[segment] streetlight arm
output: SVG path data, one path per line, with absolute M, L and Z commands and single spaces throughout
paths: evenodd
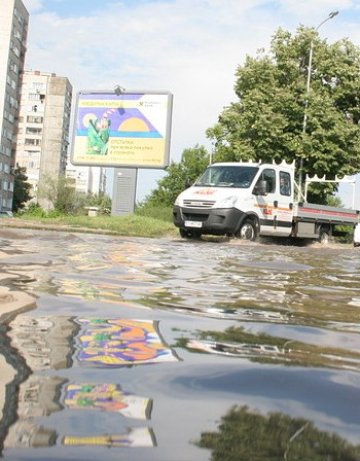
M 338 11 L 334 11 L 330 13 L 328 17 L 319 24 L 316 28 L 317 31 L 324 23 L 333 18 L 340 13 Z

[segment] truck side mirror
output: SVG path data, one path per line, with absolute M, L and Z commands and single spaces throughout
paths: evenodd
M 264 180 L 259 180 L 255 186 L 253 192 L 256 195 L 266 195 L 267 193 L 267 182 Z

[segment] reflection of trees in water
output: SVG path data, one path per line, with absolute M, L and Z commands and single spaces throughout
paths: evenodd
M 212 461 L 278 461 L 283 460 L 288 461 L 292 460 L 311 461 L 360 461 L 360 445 L 354 446 L 335 434 L 332 434 L 318 430 L 311 422 L 304 419 L 290 417 L 280 413 L 272 413 L 266 416 L 250 412 L 247 407 L 233 407 L 222 419 L 217 432 L 204 432 L 197 443 L 200 447 L 212 450 Z

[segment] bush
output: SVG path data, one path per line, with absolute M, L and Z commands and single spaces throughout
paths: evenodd
M 146 204 L 141 204 L 136 207 L 135 213 L 136 215 L 156 219 L 161 220 L 167 222 L 172 222 L 172 207 L 158 206 L 154 206 L 144 203 Z
M 47 213 L 45 212 L 41 206 L 36 203 L 31 203 L 28 207 L 27 209 L 23 210 L 18 214 L 22 215 L 25 215 L 30 217 L 39 218 L 43 218 L 47 217 Z

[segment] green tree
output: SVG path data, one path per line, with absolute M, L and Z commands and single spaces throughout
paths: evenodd
M 316 30 L 303 27 L 299 27 L 294 37 L 290 32 L 280 29 L 275 33 L 271 42 L 270 53 L 260 50 L 255 57 L 247 56 L 245 63 L 237 68 L 235 90 L 238 100 L 232 103 L 220 114 L 218 123 L 207 130 L 208 137 L 213 140 L 215 148 L 214 158 L 218 161 L 249 160 L 279 161 L 284 160 L 290 162 L 296 159 L 298 166 L 303 159 L 303 178 L 307 174 L 327 175 L 332 178 L 337 174 L 354 174 L 360 170 L 360 81 L 359 77 L 360 59 L 360 49 L 345 38 L 331 45 L 320 38 Z M 309 53 L 311 40 L 314 46 L 310 91 L 307 95 L 306 87 Z M 306 131 L 302 130 L 305 110 L 307 114 Z M 332 188 L 328 186 L 324 191 L 316 192 L 325 194 L 331 192 Z
M 39 202 L 42 207 L 48 210 L 52 209 L 61 213 L 67 214 L 72 212 L 76 206 L 76 193 L 73 181 L 63 175 L 57 176 L 46 175 L 39 184 L 38 197 Z
M 12 211 L 16 212 L 24 208 L 26 203 L 31 199 L 31 184 L 27 182 L 28 178 L 26 174 L 26 167 L 20 167 L 17 163 L 14 172 L 14 187 L 13 198 Z
M 173 205 L 175 200 L 179 193 L 185 189 L 189 183 L 191 183 L 202 173 L 209 163 L 209 154 L 204 146 L 199 146 L 197 145 L 193 148 L 184 149 L 180 163 L 172 162 L 167 170 L 167 174 L 165 177 L 158 181 L 158 187 L 145 199 L 144 206 L 160 206 L 164 207 Z

